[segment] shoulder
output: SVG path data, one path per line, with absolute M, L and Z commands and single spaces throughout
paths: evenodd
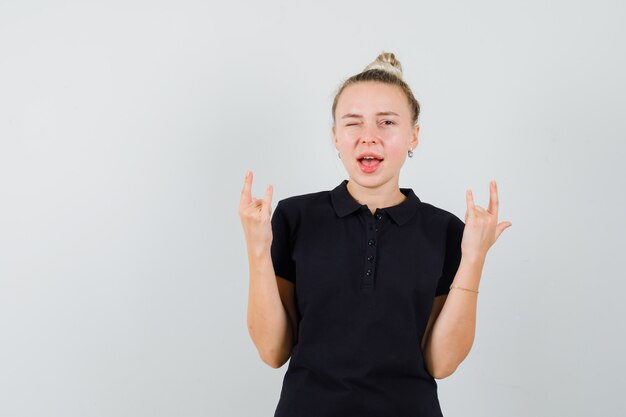
M 464 222 L 455 214 L 447 210 L 429 203 L 421 201 L 419 205 L 420 212 L 422 216 L 422 218 L 428 222 L 434 222 L 445 225 L 460 226 L 464 226 Z
M 297 213 L 301 213 L 306 210 L 314 209 L 329 204 L 330 202 L 330 191 L 328 190 L 313 192 L 303 194 L 295 195 L 281 199 L 277 203 L 276 208 L 281 210 L 287 214 L 294 215 Z
M 304 207 L 310 204 L 327 200 L 330 196 L 330 191 L 326 190 L 324 191 L 320 191 L 290 196 L 282 199 L 278 201 L 278 204 L 281 204 L 283 208 L 295 208 Z
M 288 223 L 295 227 L 301 222 L 301 219 L 315 217 L 321 213 L 325 213 L 331 206 L 330 190 L 313 192 L 290 196 L 279 200 L 274 208 L 273 213 L 285 218 Z

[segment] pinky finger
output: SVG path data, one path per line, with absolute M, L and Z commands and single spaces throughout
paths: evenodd
M 271 201 L 273 192 L 273 188 L 272 185 L 267 185 L 265 196 L 262 203 L 262 207 L 264 212 L 267 217 L 269 217 L 271 209 Z
M 466 192 L 466 200 L 468 209 L 474 209 L 475 206 L 473 198 L 473 194 L 470 188 Z

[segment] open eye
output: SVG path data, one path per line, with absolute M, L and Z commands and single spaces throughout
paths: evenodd
M 382 123 L 386 123 L 389 122 L 388 126 L 390 124 L 394 124 L 396 123 L 390 120 L 386 120 Z

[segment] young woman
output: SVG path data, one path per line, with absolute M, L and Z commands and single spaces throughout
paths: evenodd
M 498 198 L 495 180 L 491 182 L 488 209 L 475 205 L 470 189 L 466 193 L 467 210 L 464 222 L 450 212 L 420 200 L 411 188 L 399 188 L 400 169 L 418 144 L 419 105 L 402 76 L 402 67 L 392 53 L 383 53 L 362 72 L 346 80 L 337 92 L 332 108 L 334 144 L 349 176 L 333 189 L 281 199 L 271 214 L 272 185 L 267 187 L 264 199 L 251 197 L 252 173 L 247 172 L 241 196 L 239 212 L 246 238 L 250 271 L 248 330 L 263 362 L 278 369 L 290 358 L 274 417 L 389 416 L 442 417 L 435 380 L 450 376 L 469 353 L 474 338 L 478 287 L 487 252 L 510 222 L 498 222 Z

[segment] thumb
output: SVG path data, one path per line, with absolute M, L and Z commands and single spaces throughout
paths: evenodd
M 505 229 L 513 225 L 512 224 L 512 223 L 507 221 L 505 222 L 503 222 L 497 225 L 496 232 L 496 239 L 498 238 Z

